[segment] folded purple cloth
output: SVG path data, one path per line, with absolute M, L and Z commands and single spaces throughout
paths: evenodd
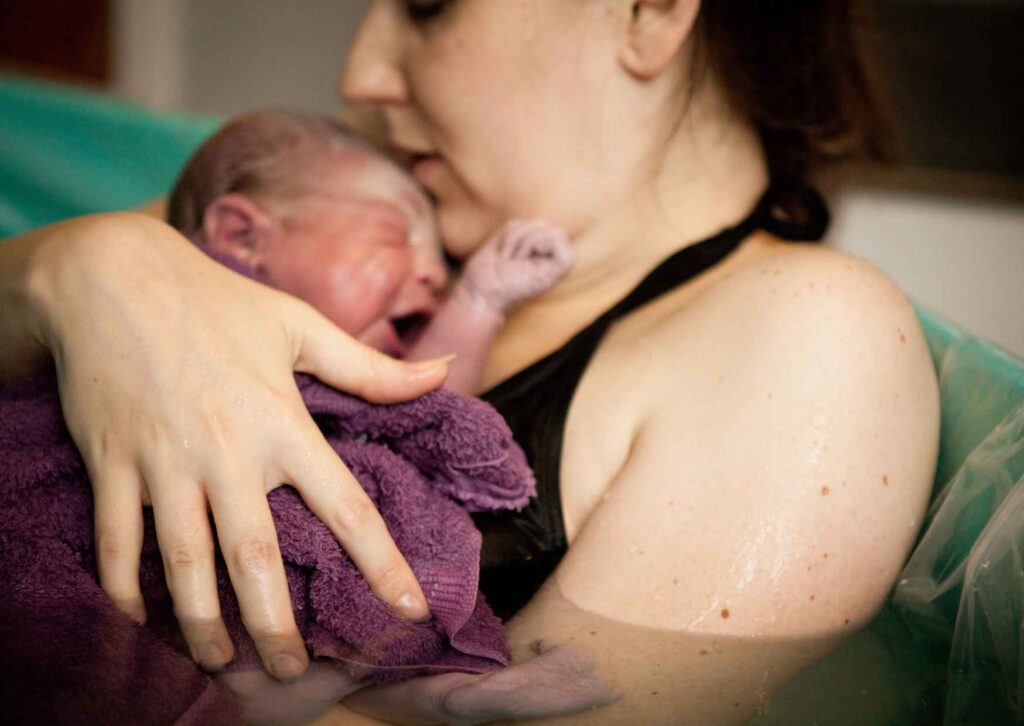
M 378 599 L 326 527 L 307 509 L 294 489 L 285 485 L 269 494 L 298 625 L 313 655 L 331 660 L 353 677 L 373 685 L 448 671 L 482 672 L 508 665 L 509 655 L 501 625 L 478 591 L 480 536 L 467 512 L 488 509 L 521 509 L 535 492 L 534 478 L 499 414 L 481 401 L 438 390 L 409 403 L 373 406 L 299 374 L 297 380 L 307 407 L 321 424 L 327 438 L 373 500 L 426 594 L 433 619 L 423 624 L 409 623 Z M 144 722 L 210 722 L 237 717 L 231 697 L 190 662 L 174 621 L 150 511 L 146 511 L 141 581 L 149 617 L 144 629 L 119 613 L 98 586 L 94 555 L 91 492 L 83 464 L 64 425 L 53 375 L 0 387 L 0 698 L 6 714 L 52 715 L 57 721 L 94 720 Z M 217 570 L 223 614 L 237 651 L 231 669 L 260 668 L 255 648 L 244 629 L 223 561 L 218 555 Z

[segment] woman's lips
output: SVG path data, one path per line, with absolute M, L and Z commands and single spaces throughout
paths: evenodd
M 417 154 L 413 156 L 411 171 L 412 175 L 421 183 L 425 183 L 425 179 L 429 177 L 432 171 L 440 165 L 441 159 L 438 154 Z

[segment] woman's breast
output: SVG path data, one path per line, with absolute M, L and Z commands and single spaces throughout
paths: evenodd
M 631 373 L 619 362 L 622 356 L 605 338 L 582 378 L 568 410 L 564 433 L 560 468 L 561 502 L 567 542 L 571 545 L 588 517 L 606 494 L 627 460 L 637 432 L 641 413 L 637 388 L 636 372 Z

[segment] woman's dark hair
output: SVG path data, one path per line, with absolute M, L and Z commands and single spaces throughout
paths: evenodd
M 697 25 L 698 61 L 694 67 L 698 74 L 710 68 L 740 110 L 746 113 L 761 135 L 773 177 L 802 180 L 817 163 L 861 152 L 871 157 L 885 159 L 889 152 L 888 130 L 871 85 L 862 46 L 867 20 L 857 0 L 704 0 Z

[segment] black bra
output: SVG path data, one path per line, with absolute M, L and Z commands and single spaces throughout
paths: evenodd
M 481 398 L 493 405 L 505 418 L 537 477 L 538 495 L 520 512 L 482 512 L 471 515 L 482 534 L 480 587 L 489 605 L 504 622 L 528 601 L 559 562 L 568 548 L 563 521 L 559 477 L 565 420 L 574 392 L 600 341 L 613 322 L 664 293 L 679 286 L 723 260 L 758 228 L 787 241 L 820 241 L 829 223 L 829 214 L 822 198 L 811 188 L 778 182 L 772 184 L 746 219 L 701 242 L 684 247 L 661 262 L 629 294 L 570 339 L 565 345 L 482 394 Z

